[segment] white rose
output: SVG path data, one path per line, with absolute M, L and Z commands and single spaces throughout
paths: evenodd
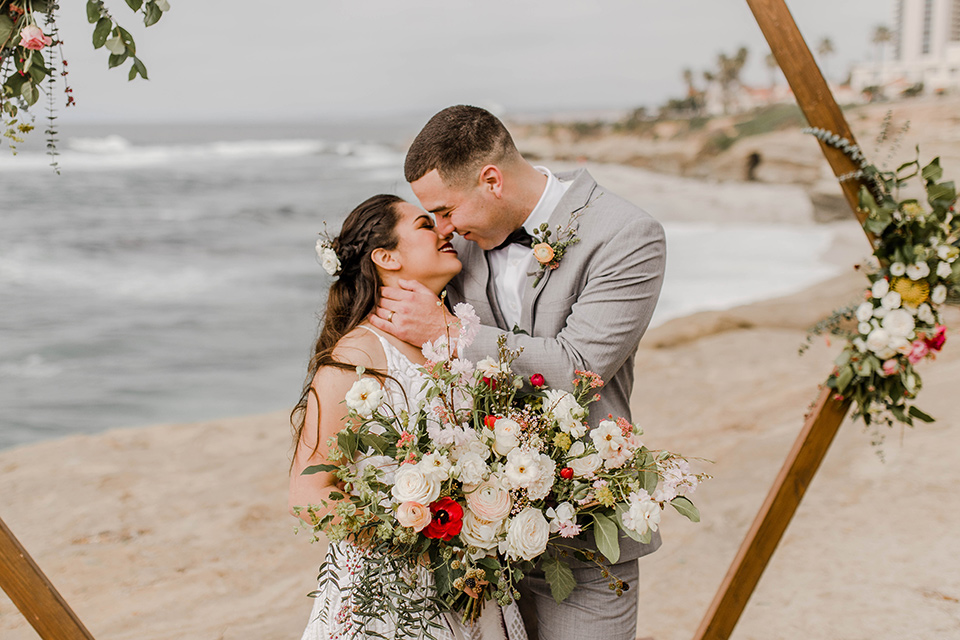
M 927 324 L 932 325 L 936 323 L 936 319 L 931 308 L 927 303 L 922 303 L 918 309 L 917 318 L 921 321 Z
M 619 454 L 625 443 L 620 427 L 613 420 L 605 420 L 600 422 L 597 428 L 592 430 L 590 434 L 596 449 L 601 458 L 605 459 L 612 458 Z
M 445 454 L 438 452 L 425 454 L 418 465 L 425 477 L 429 478 L 438 482 L 446 481 L 449 477 L 449 473 L 452 465 Z
M 914 331 L 915 325 L 915 320 L 908 312 L 902 309 L 896 309 L 889 312 L 882 322 L 882 328 L 888 333 L 891 338 L 896 337 L 904 338 L 910 335 Z
M 576 477 L 588 477 L 593 475 L 602 464 L 602 459 L 598 453 L 591 453 L 580 457 L 567 460 L 567 465 L 573 470 Z
M 480 518 L 489 522 L 499 522 L 508 516 L 512 507 L 512 503 L 510 495 L 496 478 L 492 478 L 476 487 L 463 487 L 468 508 Z
M 949 263 L 942 261 L 938 263 L 936 275 L 941 278 L 949 278 L 952 274 L 952 269 Z
M 498 544 L 497 539 L 503 522 L 492 522 L 479 518 L 473 512 L 468 509 L 464 515 L 463 520 L 463 526 L 460 533 L 461 539 L 468 544 L 489 551 L 496 549 Z
M 902 300 L 900 294 L 894 291 L 890 291 L 881 298 L 881 306 L 888 310 L 892 310 L 900 308 Z
M 331 276 L 335 276 L 341 268 L 341 264 L 335 251 L 321 239 L 318 239 L 315 247 L 317 255 L 320 259 L 322 268 Z
M 947 289 L 945 285 L 941 284 L 936 286 L 933 290 L 931 294 L 931 301 L 936 304 L 941 304 L 946 301 L 947 293 Z
M 534 501 L 543 499 L 547 497 L 554 484 L 556 477 L 556 463 L 550 456 L 541 453 L 539 456 L 539 477 L 527 487 L 527 493 L 529 498 Z
M 582 422 L 585 412 L 583 408 L 576 401 L 573 395 L 568 392 L 561 390 L 552 389 L 547 391 L 544 405 L 557 421 L 562 431 L 576 438 L 582 437 L 586 432 L 587 428 Z
M 882 298 L 889 290 L 889 283 L 885 278 L 881 278 L 874 282 L 871 290 L 873 298 Z
M 500 418 L 495 422 L 494 429 L 495 440 L 493 446 L 494 451 L 498 454 L 502 456 L 506 455 L 519 444 L 520 425 L 514 420 L 507 418 Z
M 919 262 L 907 266 L 906 271 L 907 276 L 912 280 L 918 280 L 927 277 L 930 273 L 929 265 L 925 262 Z
M 859 322 L 868 322 L 872 318 L 874 306 L 871 302 L 864 302 L 856 309 L 856 316 Z
M 375 409 L 380 406 L 383 398 L 383 390 L 377 381 L 371 378 L 363 378 L 354 383 L 345 396 L 346 403 L 349 408 L 354 410 L 362 416 L 366 417 L 372 414 Z
M 438 499 L 441 489 L 441 483 L 425 476 L 418 464 L 404 464 L 396 473 L 391 492 L 395 500 L 400 503 L 411 502 L 416 502 L 424 505 L 428 505 Z
M 540 510 L 528 506 L 519 514 L 508 522 L 506 541 L 506 553 L 512 559 L 534 560 L 545 551 L 549 537 L 549 524 Z
M 879 328 L 871 332 L 866 339 L 866 347 L 875 354 L 888 347 L 891 337 L 885 329 Z
M 862 338 L 858 337 L 852 341 L 854 345 L 860 353 L 866 353 L 867 349 L 865 341 Z
M 539 452 L 514 448 L 508 453 L 504 473 L 509 488 L 527 488 L 539 479 L 541 471 Z
M 879 306 L 874 309 L 874 317 L 880 319 L 886 316 L 889 311 L 886 307 Z
M 455 477 L 461 482 L 468 485 L 474 485 L 482 483 L 489 473 L 489 469 L 482 457 L 477 453 L 469 450 L 466 454 L 461 455 L 454 468 Z
M 889 347 L 902 355 L 909 355 L 911 352 L 913 347 L 911 342 L 907 339 L 902 337 L 892 337 Z
M 866 335 L 870 333 L 873 329 L 872 325 L 868 322 L 860 322 L 858 325 L 858 330 L 860 334 Z
M 906 265 L 901 262 L 895 262 L 890 265 L 889 271 L 890 270 L 891 275 L 898 277 L 903 276 L 906 271 Z

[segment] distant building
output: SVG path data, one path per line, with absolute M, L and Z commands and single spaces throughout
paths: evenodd
M 960 0 L 893 0 L 893 42 L 877 46 L 880 53 L 879 59 L 868 64 L 857 65 L 852 69 L 851 84 L 858 93 L 869 87 L 881 87 L 889 98 L 922 83 L 924 93 L 935 93 L 960 90 Z

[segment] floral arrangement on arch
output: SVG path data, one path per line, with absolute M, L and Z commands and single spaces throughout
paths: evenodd
M 824 143 L 841 150 L 861 166 L 859 171 L 840 178 L 860 180 L 859 207 L 866 216 L 863 227 L 875 237 L 873 254 L 879 265 L 866 271 L 869 282 L 860 303 L 841 310 L 812 329 L 812 333 L 829 332 L 847 339 L 847 344 L 835 362 L 835 367 L 826 383 L 840 400 L 850 397 L 856 404 L 854 416 L 862 419 L 866 425 L 903 423 L 912 426 L 914 418 L 928 423 L 935 420 L 912 403 L 923 386 L 916 365 L 940 352 L 947 338 L 947 327 L 941 322 L 941 307 L 960 293 L 960 218 L 956 213 L 957 191 L 953 181 L 945 181 L 938 157 L 923 167 L 918 159 L 901 165 L 895 171 L 884 171 L 867 162 L 858 148 L 843 138 L 821 129 L 806 129 Z M 912 180 L 922 183 L 925 202 L 901 194 Z M 882 442 L 883 434 L 876 431 L 875 444 Z M 855 331 L 845 328 L 855 323 Z
M 4 121 L 4 136 L 15 155 L 17 143 L 23 142 L 23 135 L 34 130 L 33 119 L 28 123 L 23 118 L 45 92 L 48 105 L 47 147 L 56 168 L 56 131 L 54 125 L 58 75 L 62 80 L 66 107 L 74 105 L 73 91 L 67 82 L 68 64 L 63 55 L 61 39 L 57 25 L 58 0 L 0 0 L 0 114 Z M 136 46 L 132 35 L 115 21 L 102 0 L 87 0 L 86 5 L 87 20 L 93 25 L 92 43 L 95 49 L 105 47 L 110 53 L 108 62 L 110 69 L 132 60 L 128 77 L 129 81 L 138 76 L 147 79 L 146 67 L 136 54 Z M 154 25 L 170 7 L 168 0 L 124 0 L 131 10 L 142 13 L 145 26 Z
M 596 373 L 576 371 L 571 392 L 548 388 L 542 374 L 525 381 L 511 372 L 511 364 L 520 352 L 507 349 L 501 339 L 497 358 L 488 357 L 475 364 L 452 354 L 472 340 L 480 323 L 471 306 L 460 303 L 455 310 L 460 326 L 458 334 L 423 345 L 425 383 L 414 414 L 393 414 L 380 383 L 359 369 L 360 378 L 347 394 L 348 424 L 330 443 L 332 461 L 306 469 L 303 473 L 333 472 L 344 489 L 330 494 L 337 506 L 320 517 L 320 505 L 304 506 L 298 514 L 331 540 L 352 540 L 391 562 L 366 563 L 349 597 L 366 600 L 343 604 L 355 627 L 363 628 L 368 618 L 389 610 L 401 620 L 422 621 L 444 609 L 461 612 L 465 620 L 476 620 L 486 600 L 507 604 L 520 596 L 515 585 L 537 565 L 543 570 L 555 600 L 563 601 L 576 586 L 570 559 L 599 564 L 619 560 L 621 533 L 640 542 L 649 542 L 667 503 L 695 523 L 700 515 L 688 497 L 707 475 L 693 473 L 687 460 L 672 452 L 651 450 L 642 442 L 643 430 L 621 418 L 608 417 L 592 429 L 587 424 L 588 407 L 604 383 Z M 437 598 L 404 601 L 388 595 L 402 593 L 424 562 L 435 577 Z M 611 576 L 610 588 L 620 595 L 630 586 Z M 320 569 L 320 581 L 336 579 L 332 571 Z

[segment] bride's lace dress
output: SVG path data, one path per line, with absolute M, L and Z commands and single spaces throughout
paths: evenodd
M 348 541 L 329 544 L 326 559 L 326 570 L 333 573 L 333 580 L 322 580 L 302 640 L 330 640 L 364 637 L 350 613 L 354 604 L 353 577 L 365 562 L 377 562 L 377 558 Z M 488 600 L 479 621 L 472 626 L 461 623 L 457 614 L 444 613 L 434 621 L 442 627 L 429 629 L 429 634 L 437 640 L 528 640 L 516 602 L 502 608 Z M 385 400 L 398 412 L 403 409 L 414 411 L 422 399 L 421 390 L 423 379 L 415 364 L 377 332 L 365 326 L 361 326 L 377 335 L 385 353 L 387 364 L 386 371 L 394 380 L 387 379 L 385 386 Z M 412 640 L 426 637 L 421 631 L 401 634 L 395 619 L 386 612 L 380 620 L 368 624 L 367 630 L 389 638 Z M 433 575 L 425 568 L 420 566 L 417 570 L 417 589 L 414 597 L 424 597 L 433 589 Z M 375 464 L 389 473 L 396 469 L 396 463 L 391 457 L 379 456 L 368 459 L 367 464 Z

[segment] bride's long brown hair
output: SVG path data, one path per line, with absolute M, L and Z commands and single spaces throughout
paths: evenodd
M 340 274 L 330 287 L 321 329 L 313 349 L 300 398 L 289 417 L 294 430 L 294 448 L 298 445 L 304 428 L 306 408 L 314 377 L 320 367 L 328 366 L 352 371 L 357 365 L 335 359 L 334 354 L 338 341 L 361 324 L 380 302 L 381 278 L 370 256 L 373 250 L 379 248 L 394 250 L 398 243 L 396 227 L 400 219 L 397 205 L 404 200 L 394 195 L 380 194 L 367 199 L 355 208 L 346 218 L 339 234 L 333 241 L 333 247 L 341 264 Z M 366 371 L 383 381 L 387 376 L 383 371 L 370 370 Z

